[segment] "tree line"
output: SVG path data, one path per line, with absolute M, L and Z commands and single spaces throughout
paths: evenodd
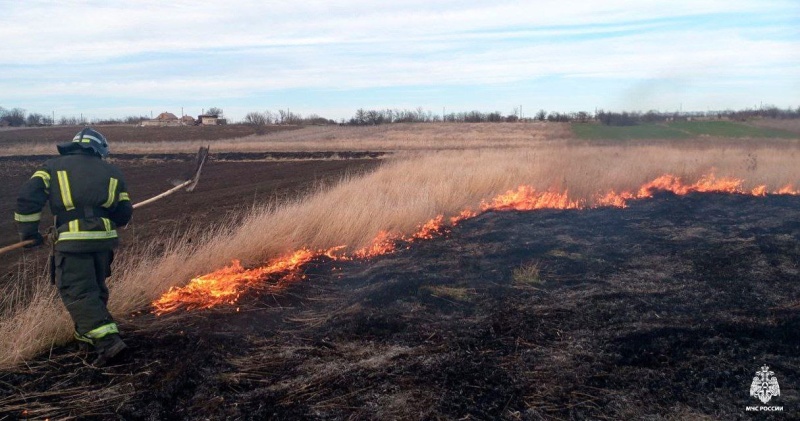
M 260 126 L 277 124 L 282 125 L 314 125 L 337 124 L 334 120 L 327 119 L 316 114 L 311 114 L 305 117 L 298 113 L 294 113 L 287 109 L 274 112 L 268 110 L 261 112 L 256 111 L 247 113 L 243 119 L 242 123 L 247 125 Z
M 612 126 L 623 126 L 695 119 L 727 119 L 741 121 L 753 118 L 793 119 L 800 118 L 800 107 L 783 109 L 773 106 L 766 106 L 756 109 L 697 112 L 664 112 L 652 110 L 646 112 L 634 111 L 613 112 L 601 110 L 592 113 L 584 111 L 574 112 L 551 112 L 541 109 L 530 118 L 521 118 L 517 108 L 510 114 L 504 115 L 498 111 L 492 112 L 470 111 L 438 115 L 420 108 L 413 110 L 372 110 L 358 109 L 353 117 L 341 124 L 358 126 L 413 122 L 422 123 L 443 121 L 460 123 L 537 121 L 546 122 L 571 122 L 586 123 L 593 121 Z
M 697 118 L 711 119 L 715 118 L 742 121 L 753 118 L 793 119 L 800 118 L 800 107 L 782 109 L 771 105 L 751 109 L 698 112 L 627 111 L 617 112 L 598 110 L 593 113 L 584 111 L 574 112 L 551 112 L 541 109 L 531 117 L 522 118 L 520 110 L 515 108 L 513 112 L 505 115 L 498 111 L 491 112 L 471 111 L 436 114 L 421 107 L 414 109 L 369 109 L 359 108 L 351 118 L 336 121 L 313 114 L 306 116 L 288 110 L 248 112 L 240 123 L 253 126 L 280 125 L 320 125 L 333 124 L 363 126 L 399 123 L 420 123 L 443 122 L 464 123 L 537 121 L 546 122 L 574 122 L 585 123 L 594 121 L 611 126 L 623 126 L 685 120 Z M 122 118 L 111 118 L 86 120 L 82 117 L 63 116 L 54 121 L 53 117 L 37 113 L 28 113 L 22 108 L 5 108 L 0 105 L 0 126 L 20 127 L 25 126 L 31 127 L 56 125 L 119 124 L 137 124 L 150 117 L 133 115 Z M 222 109 L 211 107 L 206 114 L 222 114 Z

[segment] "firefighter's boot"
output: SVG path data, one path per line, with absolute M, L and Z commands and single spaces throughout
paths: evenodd
M 76 330 L 74 333 L 74 338 L 76 339 L 78 356 L 79 354 L 83 358 L 87 357 L 95 344 L 94 340 L 78 333 Z
M 96 367 L 101 367 L 107 364 L 112 359 L 125 349 L 128 347 L 122 340 L 118 334 L 110 334 L 97 341 L 96 348 L 98 356 L 93 362 L 92 365 Z

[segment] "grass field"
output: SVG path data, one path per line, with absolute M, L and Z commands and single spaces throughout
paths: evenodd
M 131 349 L 109 368 L 93 369 L 69 344 L 73 325 L 34 255 L 19 253 L 16 273 L 0 290 L 0 418 L 122 417 L 128 419 L 266 418 L 393 419 L 460 419 L 466 414 L 478 419 L 572 419 L 662 419 L 665 413 L 680 419 L 733 419 L 741 412 L 753 371 L 765 356 L 782 379 L 797 376 L 797 230 L 798 196 L 706 193 L 666 194 L 631 202 L 628 208 L 595 207 L 608 191 L 632 191 L 666 173 L 693 184 L 707 174 L 740 179 L 743 192 L 763 185 L 768 193 L 800 182 L 800 143 L 796 139 L 717 137 L 691 137 L 625 141 L 588 141 L 573 138 L 567 124 L 427 124 L 356 128 L 313 128 L 215 142 L 221 148 L 392 151 L 384 159 L 288 162 L 210 160 L 197 192 L 177 194 L 136 215 L 115 258 L 109 305 Z M 177 305 L 171 313 L 154 316 L 152 302 L 167 291 L 231 264 L 240 259 L 249 284 L 234 301 L 200 311 Z M 253 274 L 292 252 L 336 249 L 347 253 L 376 244 L 374 239 L 407 237 L 439 214 L 447 228 L 423 240 L 397 243 L 396 251 L 367 259 L 337 260 L 336 255 L 319 253 L 290 280 Z M 522 186 L 583 201 L 589 208 L 530 212 L 491 210 L 450 228 L 446 221 L 468 208 L 479 212 L 484 202 Z M 187 161 L 131 156 L 122 161 L 135 202 L 164 188 Z M 0 196 L 13 203 L 15 186 L 28 177 L 38 157 L 6 157 L 3 168 L 9 181 Z M 192 140 L 148 144 L 158 151 L 189 149 Z M 133 235 L 146 222 L 161 227 L 149 236 Z M 788 389 L 781 402 L 794 408 L 800 400 Z M 710 407 L 708 395 L 719 397 Z
M 229 264 L 232 259 L 241 259 L 245 265 L 254 265 L 299 248 L 323 249 L 343 245 L 353 250 L 368 246 L 381 230 L 410 235 L 421 224 L 437 215 L 453 216 L 466 208 L 476 209 L 480 202 L 524 184 L 540 190 L 555 189 L 568 192 L 573 199 L 593 200 L 596 194 L 610 190 L 632 190 L 663 174 L 669 173 L 693 181 L 713 170 L 719 175 L 743 178 L 747 189 L 764 183 L 771 190 L 800 182 L 800 168 L 796 165 L 799 149 L 796 143 L 737 143 L 688 145 L 670 144 L 614 146 L 572 144 L 568 142 L 549 141 L 546 134 L 531 133 L 529 125 L 490 125 L 416 125 L 404 128 L 390 126 L 368 129 L 362 139 L 347 138 L 345 145 L 359 149 L 382 138 L 393 139 L 395 145 L 410 145 L 422 148 L 445 144 L 460 146 L 460 150 L 421 153 L 410 151 L 391 160 L 371 174 L 346 179 L 334 186 L 294 201 L 257 206 L 248 217 L 218 226 L 207 227 L 189 242 L 184 240 L 162 241 L 160 246 L 136 245 L 141 252 L 120 256 L 115 271 L 110 308 L 116 315 L 125 315 L 143 308 L 171 287 Z M 0 322 L 0 365 L 15 364 L 52 344 L 69 338 L 70 326 L 60 303 L 54 300 L 46 282 L 39 280 L 43 291 L 28 294 L 33 300 L 6 299 Z M 43 324 L 42 320 L 57 320 L 61 322 Z M 30 336 L 29 331 L 40 331 L 40 335 Z M 354 128 L 343 133 L 359 133 Z M 253 196 L 243 199 L 252 204 Z M 302 130 L 290 133 L 300 136 Z M 311 139 L 302 139 L 307 146 Z
M 573 123 L 572 128 L 576 137 L 589 140 L 632 140 L 655 139 L 689 139 L 699 137 L 732 138 L 762 138 L 797 139 L 798 135 L 790 131 L 766 127 L 758 127 L 736 122 L 726 121 L 682 121 L 663 124 L 642 124 L 631 126 L 607 126 L 599 124 Z
M 799 135 L 784 130 L 751 126 L 743 123 L 727 121 L 688 121 L 684 122 L 673 122 L 668 124 L 670 128 L 687 132 L 693 135 L 697 135 L 738 138 L 797 138 Z
M 210 145 L 213 152 L 297 152 L 330 151 L 342 152 L 359 151 L 423 151 L 453 149 L 477 149 L 527 147 L 538 142 L 568 139 L 573 137 L 568 123 L 539 123 L 521 124 L 476 123 L 472 124 L 448 123 L 417 123 L 354 127 L 348 126 L 267 127 L 259 134 L 249 127 L 238 126 L 141 128 L 130 126 L 98 129 L 108 138 L 113 154 L 139 154 L 194 153 L 201 146 Z M 47 135 L 41 138 L 36 135 L 38 129 L 0 131 L 0 156 L 49 155 L 55 153 L 56 136 L 71 136 L 73 128 L 59 128 L 41 132 Z M 25 135 L 25 140 L 20 140 L 21 133 Z

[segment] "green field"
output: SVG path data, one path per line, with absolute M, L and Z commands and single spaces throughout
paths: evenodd
M 663 124 L 641 124 L 633 126 L 608 126 L 592 123 L 573 123 L 572 128 L 575 135 L 581 139 L 636 140 L 634 139 L 684 139 L 705 136 L 736 138 L 798 138 L 797 134 L 781 130 L 755 127 L 740 123 L 728 121 L 682 121 Z

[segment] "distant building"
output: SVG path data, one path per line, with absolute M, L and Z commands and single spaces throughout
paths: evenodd
M 160 127 L 169 126 L 181 126 L 182 124 L 181 120 L 175 115 L 171 113 L 167 112 L 163 112 L 156 117 L 156 118 L 148 120 L 144 120 L 141 122 L 141 126 L 156 126 Z
M 217 125 L 221 122 L 218 120 L 220 120 L 218 115 L 214 114 L 215 115 L 202 115 L 198 116 L 198 120 L 200 125 Z
M 141 121 L 140 125 L 143 126 L 157 127 L 174 126 L 190 126 L 197 125 L 199 122 L 190 116 L 186 115 L 180 118 L 173 114 L 168 112 L 163 112 L 155 118 Z

